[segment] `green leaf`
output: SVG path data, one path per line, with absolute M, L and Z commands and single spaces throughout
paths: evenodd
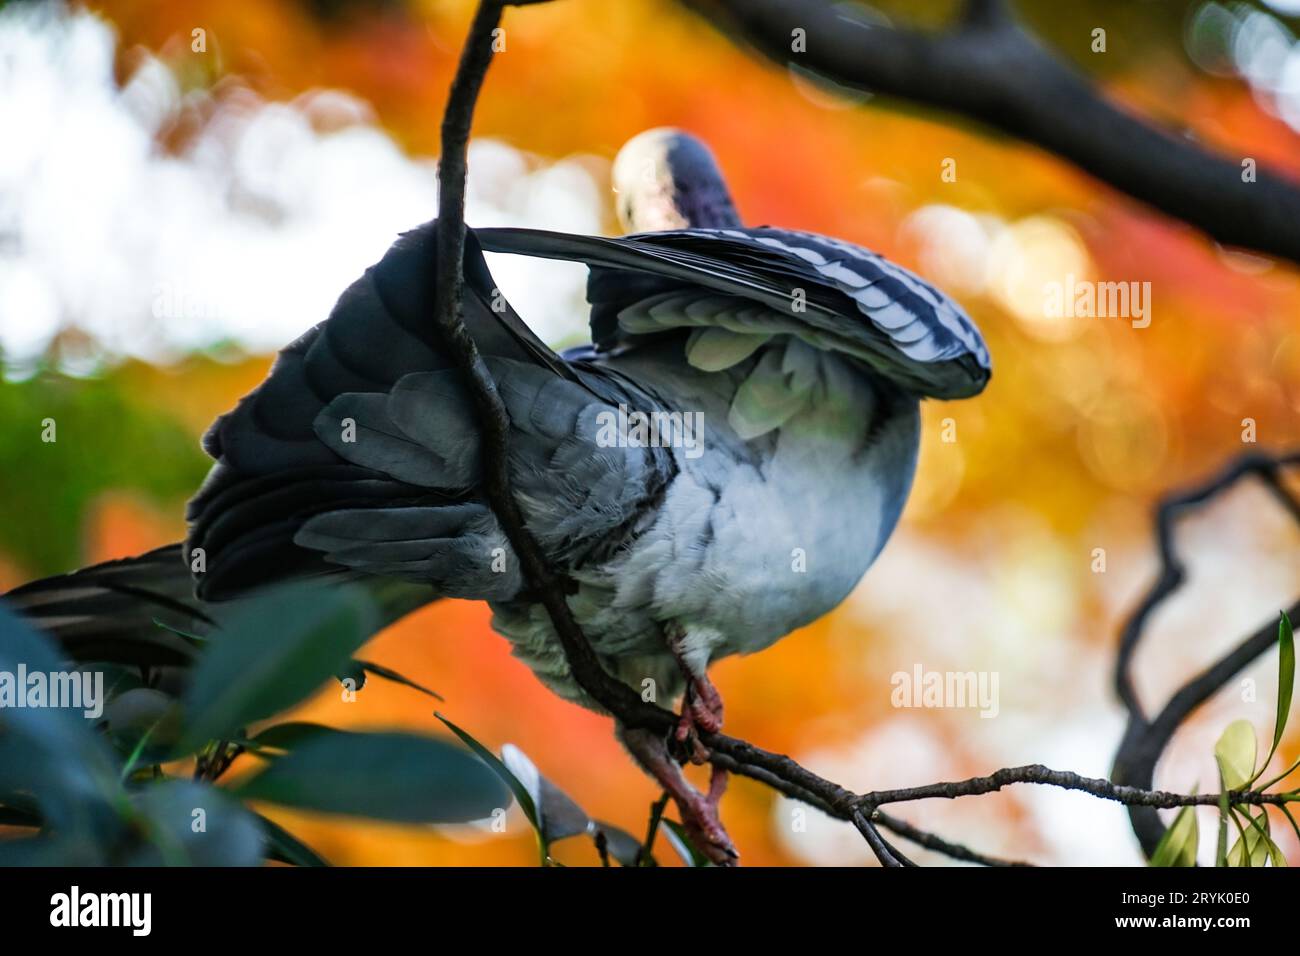
M 149 751 L 164 751 L 172 748 L 182 735 L 180 705 L 176 699 L 154 688 L 138 687 L 121 693 L 106 704 L 100 725 L 118 745 L 132 752 L 133 758 L 141 758 L 147 741 Z
M 362 664 L 356 660 L 349 660 L 339 672 L 333 675 L 337 681 L 351 691 L 356 692 L 363 690 L 367 682 L 366 672 Z M 347 685 L 346 681 L 351 681 L 351 686 Z
M 484 818 L 508 803 L 508 793 L 494 773 L 471 754 L 435 738 L 397 732 L 359 733 L 331 731 L 304 740 L 286 755 L 272 760 L 264 770 L 234 788 L 242 799 L 259 800 L 310 810 L 410 823 L 458 823 Z
M 618 827 L 602 821 L 594 821 L 592 831 L 593 841 L 603 838 L 609 856 L 625 867 L 638 867 L 641 844 L 637 838 Z
M 327 867 L 331 865 L 322 857 L 287 831 L 267 818 L 259 814 L 253 814 L 262 827 L 266 843 L 266 855 L 270 859 L 301 867 Z
M 1279 808 L 1292 828 L 1298 842 L 1300 842 L 1300 824 L 1298 824 L 1290 809 L 1286 804 L 1282 804 Z
M 358 659 L 353 662 L 361 668 L 366 673 L 370 673 L 389 681 L 400 684 L 420 692 L 439 701 L 444 701 L 443 697 L 436 692 L 420 684 L 391 669 L 367 660 Z
M 537 827 L 545 845 L 574 836 L 588 833 L 591 827 L 590 817 L 576 802 L 546 778 L 523 752 L 512 744 L 505 744 L 502 748 L 502 761 L 512 774 L 529 792 L 539 820 Z
M 1223 783 L 1232 792 L 1246 788 L 1254 778 L 1254 770 L 1257 753 L 1257 743 L 1254 728 L 1248 720 L 1241 719 L 1228 724 L 1215 746 L 1214 752 Z
M 322 587 L 316 584 L 286 586 L 254 599 L 233 612 L 221 632 L 215 635 L 197 663 L 184 702 L 186 718 L 186 742 L 195 750 L 208 741 L 236 735 L 242 727 L 271 716 L 305 699 L 348 662 L 352 653 L 371 636 L 380 622 L 372 601 L 358 587 Z
M 116 760 L 102 738 L 94 732 L 82 708 L 30 707 L 0 707 L 0 793 L 24 792 L 36 795 L 44 821 L 65 836 L 88 833 L 105 834 L 118 825 L 113 805 L 119 797 Z M 28 674 L 61 672 L 64 668 L 52 642 L 0 604 L 0 671 L 15 675 L 24 667 Z
M 1255 840 L 1251 848 L 1251 866 L 1262 866 L 1270 860 L 1274 867 L 1287 867 L 1286 859 L 1271 837 L 1271 827 L 1266 807 L 1259 807 L 1259 816 L 1253 816 L 1249 810 L 1245 810 L 1244 814 L 1255 836 Z
M 1246 850 L 1247 844 L 1246 831 L 1240 820 L 1239 812 L 1242 808 L 1234 806 L 1230 808 L 1230 818 L 1240 834 L 1238 840 L 1234 842 L 1226 857 L 1226 866 L 1231 867 L 1250 867 L 1250 855 Z
M 510 789 L 529 822 L 540 837 L 541 833 L 539 817 L 531 794 L 528 789 L 501 760 L 486 747 L 461 728 L 439 713 L 435 712 L 435 716 L 443 723 L 493 771 Z
M 1298 760 L 1280 774 L 1272 778 L 1265 783 L 1254 788 L 1261 792 L 1268 792 L 1270 788 L 1284 779 L 1300 768 L 1300 760 Z
M 205 645 L 208 639 L 192 632 L 172 625 L 158 618 L 153 618 L 152 621 L 155 626 L 168 631 L 182 638 L 192 646 L 197 649 Z
M 29 867 L 101 867 L 108 864 L 102 845 L 90 840 L 58 836 L 35 836 L 0 840 L 0 868 Z
M 143 829 L 147 842 L 129 854 L 126 861 L 129 865 L 245 866 L 255 866 L 263 860 L 264 835 L 262 827 L 250 812 L 216 788 L 192 781 L 170 780 L 144 787 L 133 797 L 138 813 L 136 830 Z
M 1193 807 L 1188 806 L 1180 809 L 1173 824 L 1166 831 L 1150 858 L 1149 865 L 1153 867 L 1195 867 L 1199 838 L 1198 821 Z
M 1266 810 L 1262 808 L 1257 819 L 1249 807 L 1240 806 L 1234 809 L 1245 819 L 1247 826 L 1243 828 L 1238 821 L 1240 836 L 1227 855 L 1227 866 L 1232 867 L 1241 867 L 1250 868 L 1264 866 L 1272 854 L 1274 847 L 1268 835 L 1268 819 Z
M 1268 755 L 1262 763 L 1251 780 L 1251 785 L 1264 772 L 1280 745 L 1288 720 L 1293 695 L 1295 671 L 1295 650 L 1292 623 L 1284 610 L 1280 615 L 1278 634 L 1279 651 L 1278 696 L 1273 739 Z
M 249 742 L 258 748 L 270 748 L 280 750 L 291 750 L 299 746 L 305 741 L 315 739 L 321 736 L 337 732 L 333 728 L 310 722 L 285 722 L 264 729 Z

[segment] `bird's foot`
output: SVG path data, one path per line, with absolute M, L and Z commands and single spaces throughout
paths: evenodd
M 683 824 L 693 844 L 703 852 L 710 861 L 719 866 L 733 866 L 738 862 L 738 855 L 720 819 L 719 808 L 721 798 L 725 792 L 728 780 L 728 772 L 714 765 L 711 769 L 709 788 L 707 794 L 702 794 L 692 787 L 691 792 L 695 798 L 696 806 L 689 812 L 678 803 L 679 810 L 683 817 Z
M 687 834 L 693 844 L 714 864 L 720 866 L 733 866 L 738 864 L 738 854 L 719 818 L 718 806 L 727 784 L 727 771 L 713 767 L 708 794 L 701 793 L 685 777 L 663 738 L 648 730 L 623 730 L 621 734 L 623 741 L 635 758 L 655 778 L 674 801 Z
M 674 737 L 678 747 L 684 751 L 693 763 L 702 764 L 708 761 L 708 752 L 698 737 L 700 732 L 715 733 L 721 729 L 723 721 L 723 705 L 721 697 L 707 676 L 697 677 L 688 675 L 688 683 Z
M 714 733 L 720 731 L 723 723 L 723 702 L 720 694 L 702 669 L 698 672 L 687 662 L 684 630 L 675 623 L 668 626 L 666 633 L 669 649 L 687 682 L 679 720 L 674 737 L 680 751 L 685 753 L 693 763 L 702 764 L 708 760 L 708 752 L 699 739 L 699 732 Z

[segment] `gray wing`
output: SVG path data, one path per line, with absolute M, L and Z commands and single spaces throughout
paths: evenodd
M 283 351 L 266 381 L 214 424 L 204 441 L 217 463 L 190 506 L 187 554 L 202 548 L 207 568 L 195 577 L 198 597 L 220 601 L 283 578 L 320 575 L 383 575 L 432 585 L 434 595 L 504 599 L 521 587 L 516 561 L 478 486 L 478 432 L 469 396 L 442 348 L 433 325 L 434 223 L 407 234 L 341 296 L 330 317 Z M 590 372 L 580 372 L 537 340 L 499 295 L 471 232 L 466 249 L 464 319 L 496 379 L 512 419 L 512 469 L 529 525 L 555 560 L 576 561 L 614 535 L 673 467 L 660 448 L 602 448 L 592 427 L 600 410 L 628 399 L 618 384 Z
M 329 562 L 360 572 L 432 582 L 441 596 L 502 600 L 515 596 L 522 583 L 514 556 L 490 509 L 476 491 L 480 483 L 480 438 L 471 400 L 455 370 L 406 374 L 385 394 L 346 393 L 333 400 L 315 420 L 317 435 L 336 455 L 362 468 L 447 497 L 449 501 L 386 507 L 338 508 L 310 517 L 294 535 L 297 544 L 323 553 Z M 486 360 L 511 418 L 510 461 L 514 490 L 521 500 L 529 527 L 548 554 L 570 568 L 622 538 L 643 503 L 658 493 L 674 472 L 670 456 L 662 449 L 605 445 L 598 441 L 605 414 L 617 415 L 617 405 L 537 364 L 495 357 Z M 345 440 L 344 420 L 355 420 L 358 440 Z
M 752 335 L 796 333 L 820 348 L 835 349 L 855 355 L 898 384 L 922 395 L 952 399 L 978 394 L 988 382 L 991 367 L 988 351 L 976 326 L 954 301 L 910 272 L 861 247 L 814 234 L 767 228 L 747 229 L 693 229 L 641 234 L 620 239 L 574 236 L 520 229 L 486 229 L 478 233 L 486 250 L 585 261 L 592 269 L 587 293 L 592 306 L 592 336 L 599 348 L 610 350 L 635 342 L 635 335 L 645 333 L 654 317 L 644 315 L 646 303 L 665 305 L 662 311 L 681 323 L 683 296 L 703 301 L 686 316 L 696 328 L 706 324 Z M 629 329 L 627 311 L 640 308 L 636 326 Z

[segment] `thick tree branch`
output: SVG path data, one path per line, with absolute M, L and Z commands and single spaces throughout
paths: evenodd
M 1128 195 L 1202 230 L 1218 242 L 1300 262 L 1300 184 L 1260 168 L 1255 182 L 1243 181 L 1242 157 L 1219 156 L 1180 136 L 1159 129 L 1107 101 L 1087 79 L 1055 57 L 1008 16 L 1000 0 L 973 0 L 956 27 L 937 33 L 888 27 L 851 13 L 848 5 L 827 0 L 682 0 L 727 33 L 744 40 L 779 64 L 794 63 L 850 88 L 900 98 L 964 116 L 1053 153 Z M 795 30 L 805 30 L 806 46 L 797 52 L 792 47 Z

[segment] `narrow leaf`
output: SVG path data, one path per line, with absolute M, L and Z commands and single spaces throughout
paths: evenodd
M 525 754 L 517 747 L 506 743 L 502 748 L 502 761 L 516 778 L 527 788 L 532 798 L 540 822 L 539 831 L 543 840 L 547 845 L 572 836 L 587 833 L 591 827 L 590 817 L 576 802 L 545 777 Z
M 248 810 L 216 788 L 193 781 L 169 780 L 142 788 L 133 799 L 139 818 L 137 826 L 147 840 L 126 858 L 130 865 L 238 866 L 256 866 L 264 857 L 264 838 L 262 828 Z
M 638 867 L 642 847 L 638 839 L 620 828 L 611 824 L 595 820 L 592 830 L 593 841 L 603 837 L 608 854 L 624 867 Z
M 400 684 L 420 692 L 439 701 L 445 700 L 441 695 L 434 691 L 389 668 L 370 661 L 357 659 L 353 662 L 360 666 L 364 672 L 369 673 L 389 681 Z
M 116 758 L 85 716 L 85 707 L 0 707 L 0 793 L 23 792 L 37 796 L 43 819 L 54 829 L 70 835 L 74 829 L 112 827 L 116 818 L 110 807 L 119 794 Z M 61 671 L 60 657 L 52 641 L 0 604 L 0 672 L 15 673 L 24 666 L 29 674 Z M 67 847 L 60 843 L 60 854 Z
M 313 722 L 286 722 L 266 728 L 252 738 L 251 742 L 255 747 L 283 750 L 291 750 L 306 741 L 337 732 L 333 729 Z
M 471 754 L 440 739 L 397 732 L 358 733 L 330 731 L 302 741 L 285 756 L 274 759 L 264 770 L 234 788 L 242 799 L 259 800 L 311 810 L 410 823 L 440 823 L 463 822 L 485 818 L 508 803 L 508 792 L 496 776 Z
M 1254 728 L 1248 720 L 1241 719 L 1228 724 L 1215 746 L 1214 753 L 1224 785 L 1232 791 L 1244 789 L 1253 780 L 1257 743 Z
M 297 866 L 316 868 L 329 866 L 328 862 L 308 846 L 300 841 L 290 833 L 261 814 L 253 814 L 263 829 L 266 845 L 267 858 Z
M 1195 865 L 1199 836 L 1198 823 L 1193 807 L 1188 806 L 1180 809 L 1172 826 L 1167 830 L 1150 858 L 1150 867 L 1190 867 Z
M 1229 805 L 1226 787 L 1222 783 L 1222 776 L 1220 776 L 1219 815 L 1219 821 L 1216 845 L 1215 867 L 1227 867 L 1227 846 Z
M 1293 695 L 1295 671 L 1295 650 L 1292 623 L 1284 610 L 1280 616 L 1278 632 L 1279 653 L 1278 694 L 1274 733 L 1269 753 L 1250 782 L 1253 783 L 1264 772 L 1277 750 L 1283 737 L 1288 720 Z
M 435 711 L 435 716 L 459 737 L 510 789 L 525 815 L 540 837 L 541 829 L 536 807 L 531 794 L 528 789 L 498 757 L 469 734 L 441 714 Z
M 238 608 L 200 657 L 184 700 L 187 744 L 195 748 L 212 739 L 222 739 L 236 734 L 243 726 L 271 716 L 305 699 L 349 661 L 351 653 L 368 639 L 379 624 L 375 608 L 364 592 L 354 587 L 328 588 L 310 584 L 281 587 Z

